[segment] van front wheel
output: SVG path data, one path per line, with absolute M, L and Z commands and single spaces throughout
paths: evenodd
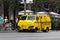
M 38 29 L 38 28 L 36 26 L 35 31 L 36 33 Z
M 43 32 L 48 32 L 49 30 L 48 26 L 45 31 L 44 29 Z

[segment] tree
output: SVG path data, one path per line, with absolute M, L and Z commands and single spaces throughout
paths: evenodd
M 59 6 L 60 2 L 56 2 L 56 0 L 35 0 L 35 3 L 33 4 L 36 11 L 44 10 L 44 8 L 46 8 L 50 10 L 48 11 L 52 11 L 56 12 L 58 10 L 56 9 L 60 7 Z
M 7 15 L 8 20 L 9 18 L 9 5 L 10 1 L 9 3 L 10 0 L 3 0 L 3 4 L 4 10 L 4 19 Z
M 16 11 L 20 8 L 18 8 L 19 4 L 19 0 L 3 0 L 3 4 L 4 10 L 4 18 L 7 16 L 9 20 L 9 9 L 13 10 L 13 14 L 14 20 L 14 28 L 16 24 L 15 25 L 16 21 L 16 17 L 15 19 L 16 15 Z

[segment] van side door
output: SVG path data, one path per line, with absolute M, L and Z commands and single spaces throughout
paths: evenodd
M 40 19 L 38 15 L 36 18 L 37 23 L 38 27 L 37 25 L 38 29 L 40 29 L 41 24 L 40 23 Z

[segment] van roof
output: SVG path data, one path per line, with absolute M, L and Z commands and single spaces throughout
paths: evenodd
M 40 15 L 22 15 L 25 16 L 50 16 L 45 14 L 44 15 L 42 14 Z

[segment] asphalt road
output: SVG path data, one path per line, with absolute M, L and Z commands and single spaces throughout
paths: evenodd
M 34 32 L 36 33 L 28 32 L 30 33 L 26 32 L 22 32 L 18 33 L 19 32 L 7 33 L 0 33 L 0 40 L 60 40 L 60 31 L 51 31 L 47 33 L 41 32 L 36 32 L 38 33 Z

